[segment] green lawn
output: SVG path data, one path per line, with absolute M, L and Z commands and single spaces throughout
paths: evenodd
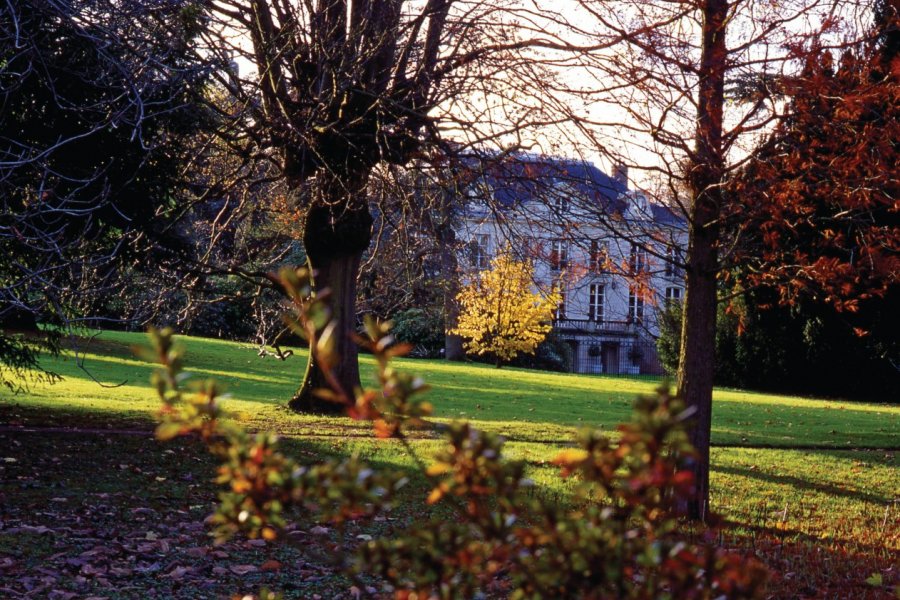
M 864 582 L 871 574 L 881 573 L 885 584 L 896 585 L 899 575 L 892 567 L 900 548 L 900 492 L 896 453 L 900 446 L 900 406 L 808 399 L 721 389 L 715 392 L 711 483 L 713 508 L 730 523 L 724 531 L 724 543 L 760 554 L 775 573 L 776 596 L 879 597 L 888 588 L 875 588 Z M 437 421 L 464 418 L 507 436 L 507 455 L 529 461 L 530 475 L 544 493 L 565 498 L 569 486 L 547 462 L 579 426 L 592 425 L 611 431 L 628 416 L 634 395 L 651 391 L 656 384 L 646 380 L 560 374 L 420 360 L 398 360 L 398 367 L 417 373 L 429 381 Z M 282 407 L 297 385 L 306 357 L 301 351 L 285 362 L 257 356 L 254 347 L 216 340 L 185 338 L 187 370 L 199 378 L 213 377 L 226 385 L 231 395 L 223 403 L 250 427 L 274 429 L 289 437 L 289 449 L 311 460 L 320 455 L 358 452 L 374 463 L 409 469 L 413 461 L 397 443 L 373 439 L 367 424 L 350 420 L 294 415 Z M 107 332 L 80 348 L 84 371 L 70 352 L 45 364 L 65 377 L 58 385 L 37 385 L 21 395 L 0 391 L 0 424 L 52 425 L 115 428 L 149 427 L 158 405 L 147 384 L 152 366 L 134 357 L 130 345 L 144 343 L 144 335 Z M 40 434 L 0 434 L 9 445 L 4 453 L 6 481 L 29 481 L 28 485 L 0 485 L 11 512 L 26 521 L 33 506 L 63 506 L 52 502 L 71 493 L 70 506 L 89 504 L 98 493 L 131 498 L 135 491 L 117 476 L 98 479 L 103 490 L 93 490 L 95 472 L 135 473 L 132 461 L 151 461 L 137 469 L 156 491 L 152 497 L 195 518 L 193 508 L 210 500 L 205 494 L 191 501 L 165 496 L 157 478 L 143 472 L 162 471 L 167 451 L 150 439 L 107 438 L 92 451 L 88 437 L 43 438 Z M 76 482 L 60 490 L 56 483 L 13 473 L 43 472 L 60 464 L 43 460 L 49 446 L 74 455 L 64 475 Z M 425 433 L 412 446 L 426 461 L 441 442 Z M 409 507 L 420 507 L 425 484 L 413 478 Z M 161 473 L 167 481 L 189 481 L 191 490 L 206 477 Z M 364 380 L 372 377 L 372 360 L 362 357 Z M 16 546 L 15 551 L 40 563 L 29 551 Z M 4 552 L 4 540 L 0 526 L 0 560 Z M 36 542 L 34 552 L 52 552 Z M 174 494 L 199 494 L 174 488 Z
M 572 430 L 580 426 L 592 426 L 610 430 L 627 418 L 635 395 L 651 391 L 657 383 L 638 379 L 553 373 L 509 368 L 499 369 L 479 364 L 462 365 L 430 360 L 397 360 L 398 367 L 421 375 L 433 388 L 429 396 L 436 409 L 436 420 L 468 419 L 483 428 L 501 432 L 511 440 L 560 442 L 570 439 Z M 712 439 L 715 445 L 851 447 L 900 447 L 900 406 L 819 400 L 722 389 L 715 391 Z M 146 343 L 143 334 L 105 332 L 90 342 L 82 341 L 78 360 L 71 352 L 45 364 L 66 379 L 61 385 L 34 385 L 29 393 L 15 396 L 5 390 L 0 391 L 0 410 L 17 412 L 19 420 L 43 419 L 51 407 L 62 425 L 73 418 L 96 419 L 98 423 L 149 420 L 158 406 L 147 382 L 153 366 L 133 356 L 131 346 Z M 199 378 L 214 378 L 225 385 L 231 397 L 224 401 L 227 408 L 254 427 L 268 427 L 291 433 L 343 434 L 349 431 L 365 431 L 365 427 L 353 422 L 291 415 L 282 406 L 296 388 L 305 363 L 305 352 L 299 351 L 286 361 L 258 357 L 253 346 L 210 339 L 181 338 L 186 348 L 187 370 Z M 373 362 L 368 356 L 361 357 L 364 384 L 372 380 Z M 100 387 L 91 377 L 106 385 L 119 387 Z

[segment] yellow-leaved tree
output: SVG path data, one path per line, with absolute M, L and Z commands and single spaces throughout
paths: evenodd
M 450 332 L 465 339 L 464 346 L 468 353 L 482 356 L 487 355 L 495 357 L 497 368 L 520 353 L 532 353 L 550 330 L 554 310 L 560 302 L 560 294 L 553 292 L 546 294 L 534 290 L 532 264 L 515 261 L 508 252 L 503 252 L 492 261 L 491 268 L 481 272 L 473 282 L 463 288 L 457 297 L 460 304 L 460 312 L 457 328 Z

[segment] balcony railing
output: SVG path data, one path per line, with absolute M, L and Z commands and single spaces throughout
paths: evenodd
M 638 323 L 633 321 L 596 320 L 563 318 L 553 320 L 553 327 L 562 330 L 574 330 L 584 332 L 605 332 L 630 333 L 636 330 Z

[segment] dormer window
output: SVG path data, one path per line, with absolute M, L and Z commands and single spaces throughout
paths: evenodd
M 634 191 L 623 193 L 624 198 L 627 203 L 626 214 L 626 218 L 634 220 L 643 220 L 652 218 L 650 204 L 646 196 L 642 192 Z
M 568 214 L 569 208 L 569 202 L 568 197 L 558 191 L 554 194 L 553 203 L 553 207 L 556 214 L 560 216 L 564 216 Z

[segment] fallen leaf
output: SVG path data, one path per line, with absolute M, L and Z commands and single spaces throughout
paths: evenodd
M 279 561 L 273 560 L 267 560 L 260 566 L 260 570 L 265 571 L 277 571 L 281 569 L 282 565 Z
M 95 566 L 90 564 L 86 564 L 81 567 L 80 572 L 84 575 L 88 576 L 92 576 L 105 575 L 107 572 L 107 568 L 102 566 Z
M 247 564 L 242 565 L 234 565 L 229 568 L 231 572 L 237 575 L 244 575 L 255 572 L 259 570 L 256 566 Z
M 173 569 L 168 573 L 165 576 L 176 580 L 181 579 L 187 574 L 193 571 L 192 567 L 178 566 Z

